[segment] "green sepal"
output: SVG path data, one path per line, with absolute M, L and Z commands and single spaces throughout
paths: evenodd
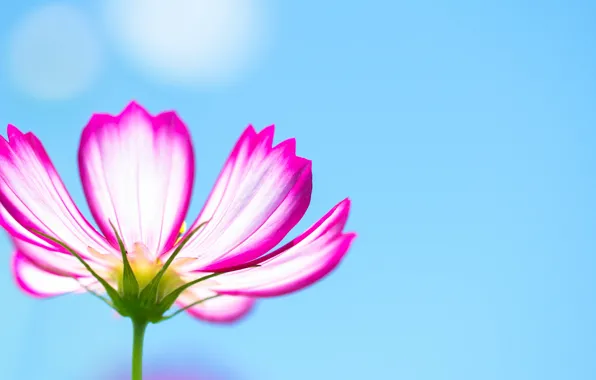
M 87 286 L 81 283 L 77 278 L 73 277 L 72 277 L 75 281 L 79 282 L 80 285 L 87 290 L 88 294 L 89 293 L 106 304 L 111 308 L 117 312 L 119 312 L 114 306 L 112 302 L 108 299 L 92 290 Z
M 168 320 L 173 318 L 179 314 L 187 310 L 192 307 L 212 299 L 216 298 L 220 296 L 220 294 L 215 294 L 217 295 L 210 296 L 192 303 L 184 307 L 177 310 L 171 314 L 166 316 L 162 316 L 158 322 L 160 322 Z
M 180 312 L 185 310 L 195 305 L 213 298 L 215 298 L 215 296 L 208 297 L 189 305 L 182 310 L 180 310 L 169 316 L 165 317 L 162 315 L 171 308 L 178 297 L 187 289 L 196 284 L 226 273 L 230 273 L 227 271 L 222 272 L 214 272 L 184 284 L 180 286 L 161 299 L 161 301 L 157 304 L 154 316 L 149 320 L 153 323 L 157 323 L 169 319 Z M 252 266 L 248 266 L 245 268 L 258 267 L 261 265 L 253 265 Z
M 64 243 L 59 240 L 40 231 L 34 230 L 30 230 L 34 233 L 51 241 L 60 246 L 66 250 L 79 260 L 81 263 L 98 282 L 103 286 L 110 297 L 112 301 L 113 307 L 122 315 L 127 317 L 128 314 L 125 309 L 123 300 L 118 293 L 107 281 L 97 274 L 81 256 L 74 250 Z
M 116 237 L 122 257 L 123 265 L 123 286 L 122 293 L 125 299 L 135 299 L 139 294 L 139 285 L 133 270 L 131 266 L 127 256 L 127 252 L 123 242 L 114 225 L 109 221 L 111 227 Z
M 177 288 L 164 297 L 157 305 L 157 314 L 161 317 L 166 311 L 170 309 L 176 300 L 180 295 L 184 291 L 190 287 L 198 283 L 209 279 L 218 276 L 224 273 L 211 273 L 211 274 L 204 276 L 189 282 Z
M 160 270 L 146 287 L 142 290 L 140 295 L 141 303 L 145 305 L 151 305 L 157 303 L 157 295 L 160 282 L 166 271 L 184 246 L 194 234 L 209 221 L 205 221 L 198 226 L 193 230 L 188 233 L 180 242 L 177 247 Z

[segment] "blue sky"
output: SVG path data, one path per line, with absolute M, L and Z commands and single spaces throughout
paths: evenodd
M 0 13 L 2 65 L 0 72 L 0 123 L 34 131 L 43 141 L 78 204 L 87 213 L 75 161 L 80 131 L 93 112 L 118 112 L 133 98 L 153 112 L 175 108 L 193 132 L 198 170 L 190 216 L 196 215 L 233 143 L 248 123 L 261 127 L 275 122 L 278 138 L 297 137 L 298 153 L 313 160 L 314 188 L 312 206 L 294 233 L 300 232 L 347 195 L 354 201 L 349 227 L 360 235 L 342 266 L 323 282 L 298 294 L 262 302 L 250 317 L 234 327 L 213 326 L 184 317 L 149 329 L 146 346 L 147 367 L 164 364 L 230 368 L 241 379 L 271 380 L 336 379 L 465 380 L 596 379 L 596 275 L 596 175 L 596 108 L 596 49 L 594 45 L 596 4 L 588 1 L 331 1 L 269 2 L 261 4 L 263 30 L 250 63 L 225 79 L 173 81 L 171 71 L 143 68 L 141 58 L 129 58 L 106 21 L 111 19 L 94 3 L 62 2 L 77 7 L 87 18 L 97 44 L 97 63 L 84 90 L 56 99 L 43 98 L 16 80 L 10 66 L 14 31 L 20 19 L 49 1 L 14 2 Z M 44 301 L 29 299 L 14 287 L 9 271 L 10 245 L 5 237 L 0 243 L 6 264 L 0 274 L 4 308 L 0 316 L 0 369 L 5 379 L 78 379 L 101 376 L 106 370 L 128 365 L 131 329 L 127 320 L 115 318 L 109 309 L 89 296 L 70 296 Z

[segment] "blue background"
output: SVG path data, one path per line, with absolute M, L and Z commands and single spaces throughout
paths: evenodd
M 86 213 L 75 160 L 80 130 L 93 112 L 118 112 L 133 98 L 153 112 L 175 108 L 193 131 L 198 169 L 191 218 L 196 215 L 237 136 L 248 123 L 261 127 L 275 122 L 279 139 L 296 136 L 299 153 L 314 161 L 314 189 L 312 205 L 295 233 L 304 229 L 346 195 L 354 201 L 349 227 L 360 235 L 341 267 L 323 282 L 298 294 L 262 302 L 248 319 L 230 328 L 201 323 L 185 316 L 149 329 L 146 346 L 146 366 L 164 364 L 231 368 L 238 378 L 264 380 L 346 379 L 432 379 L 587 380 L 596 379 L 596 239 L 596 157 L 596 28 L 596 3 L 588 1 L 331 1 L 271 2 L 273 44 L 254 70 L 229 86 L 187 90 L 155 84 L 114 52 L 100 82 L 75 100 L 52 102 L 35 100 L 13 89 L 4 69 L 0 77 L 0 122 L 33 131 L 41 138 L 77 202 Z M 2 379 L 87 379 L 129 364 L 131 330 L 128 320 L 115 318 L 105 306 L 90 296 L 69 296 L 42 301 L 27 298 L 13 284 L 9 270 L 10 247 L 5 236 L 0 244 L 5 264 L 1 270 L 0 369 Z M 4 37 L 13 20 L 42 2 L 13 2 L 0 13 L 0 32 Z

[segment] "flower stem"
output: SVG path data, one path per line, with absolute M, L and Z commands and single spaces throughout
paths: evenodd
M 132 364 L 132 380 L 142 380 L 142 371 L 143 353 L 143 349 L 144 337 L 147 325 L 147 322 L 143 320 L 133 320 L 133 341 Z

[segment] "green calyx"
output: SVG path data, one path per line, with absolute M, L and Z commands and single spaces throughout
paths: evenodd
M 141 321 L 157 323 L 171 318 L 187 308 L 215 297 L 210 297 L 196 302 L 167 316 L 165 314 L 172 306 L 183 291 L 198 283 L 214 277 L 222 273 L 212 273 L 192 281 L 184 283 L 170 266 L 183 247 L 196 232 L 208 222 L 204 222 L 184 236 L 166 262 L 162 265 L 147 265 L 143 262 L 138 263 L 130 261 L 124 244 L 115 227 L 110 223 L 117 239 L 122 258 L 122 268 L 114 271 L 111 277 L 112 282 L 117 284 L 115 288 L 105 279 L 100 276 L 77 252 L 64 243 L 48 235 L 38 231 L 34 232 L 60 246 L 76 257 L 89 272 L 105 289 L 109 299 L 88 289 L 92 293 L 105 302 L 122 316 L 129 317 L 134 321 Z

